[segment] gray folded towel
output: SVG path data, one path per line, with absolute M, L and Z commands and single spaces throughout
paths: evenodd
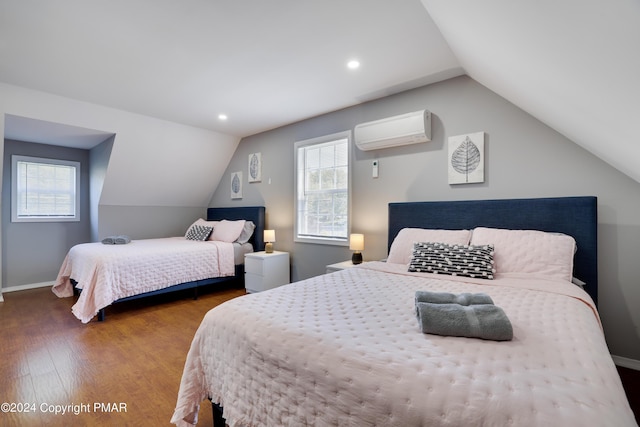
M 439 304 L 458 304 L 466 306 L 477 304 L 493 304 L 493 301 L 489 295 L 482 293 L 474 293 L 476 294 L 468 293 L 456 294 L 445 292 L 416 291 L 415 296 L 415 302 L 425 302 Z
M 126 244 L 130 243 L 131 239 L 126 235 L 120 235 L 116 236 L 108 236 L 101 240 L 102 244 L 112 245 L 115 244 Z
M 416 303 L 419 325 L 423 333 L 450 336 L 478 338 L 499 341 L 506 341 L 513 339 L 513 331 L 511 323 L 501 308 L 491 304 L 472 305 L 466 306 L 458 304 L 438 304 L 420 302 Z
M 106 237 L 101 241 L 103 245 L 104 244 L 110 245 L 115 244 L 115 236 L 108 236 L 110 237 Z
M 131 242 L 131 239 L 126 235 L 120 235 L 115 237 L 115 244 L 127 244 Z

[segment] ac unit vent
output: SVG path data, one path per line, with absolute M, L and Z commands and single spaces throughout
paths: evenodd
M 363 151 L 394 147 L 431 141 L 431 115 L 429 111 L 425 110 L 421 110 L 375 121 L 358 124 L 354 130 L 356 146 Z

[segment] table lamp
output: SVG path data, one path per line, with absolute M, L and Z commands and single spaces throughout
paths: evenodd
M 351 234 L 350 237 L 349 246 L 350 250 L 353 250 L 354 252 L 352 256 L 352 264 L 359 264 L 363 262 L 363 259 L 361 251 L 364 249 L 364 238 L 363 234 Z
M 275 230 L 269 230 L 265 229 L 263 239 L 265 243 L 265 252 L 268 253 L 273 253 L 273 242 L 275 242 L 276 241 L 275 236 Z

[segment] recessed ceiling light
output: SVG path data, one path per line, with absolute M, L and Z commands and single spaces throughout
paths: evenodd
M 218 117 L 218 119 L 222 121 L 226 121 L 228 118 L 229 117 L 225 114 L 219 114 Z
M 347 63 L 347 67 L 350 69 L 356 69 L 360 67 L 360 62 L 357 60 L 351 60 Z

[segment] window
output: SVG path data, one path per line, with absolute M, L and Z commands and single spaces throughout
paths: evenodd
M 297 174 L 295 185 L 296 201 L 294 241 L 344 245 L 348 245 L 348 238 L 350 222 L 350 131 L 336 134 L 304 141 L 297 142 L 294 149 L 295 167 Z
M 12 155 L 12 222 L 76 221 L 80 221 L 79 202 L 80 162 Z

